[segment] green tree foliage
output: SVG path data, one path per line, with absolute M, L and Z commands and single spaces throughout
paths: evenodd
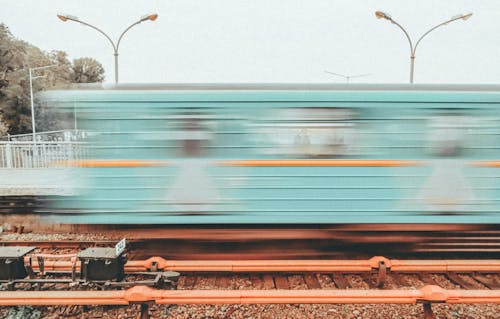
M 29 68 L 50 65 L 55 65 L 50 68 L 36 71 L 37 78 L 33 83 L 33 91 L 37 92 L 47 89 L 62 88 L 72 83 L 79 83 L 102 82 L 104 78 L 104 69 L 99 62 L 91 58 L 84 58 L 76 59 L 71 64 L 66 52 L 62 51 L 45 52 L 27 42 L 14 38 L 6 25 L 0 23 L 0 136 L 4 135 L 6 130 L 11 134 L 20 134 L 32 132 L 29 84 Z M 68 123 L 73 123 L 72 115 L 61 114 L 49 106 L 40 106 L 40 101 L 35 100 L 36 107 L 35 111 L 37 131 L 54 130 L 72 128 Z
M 22 57 L 25 53 L 24 47 L 20 42 L 13 39 L 8 29 L 4 24 L 0 24 L 0 119 L 2 122 L 2 127 L 6 127 L 9 128 L 9 122 L 14 122 L 12 126 L 15 126 L 17 121 L 13 119 L 14 110 L 10 107 L 20 101 L 18 100 L 24 98 L 21 96 L 16 96 L 16 93 L 23 93 L 19 86 L 19 82 L 15 85 L 9 85 L 19 79 L 18 78 L 18 71 L 23 68 L 24 61 Z M 19 118 L 24 117 L 24 114 L 20 113 Z
M 0 136 L 3 136 L 7 135 L 8 131 L 8 129 L 4 122 L 0 120 Z
M 73 60 L 73 66 L 72 64 L 73 74 L 73 83 L 89 83 L 102 82 L 104 79 L 104 69 L 102 65 L 96 60 L 92 58 L 87 57 L 83 57 L 78 59 Z
M 10 73 L 22 67 L 24 62 L 22 56 L 24 53 L 24 49 L 22 45 L 17 41 L 13 41 L 12 37 L 8 29 L 5 25 L 0 23 L 0 89 L 9 84 L 7 78 Z

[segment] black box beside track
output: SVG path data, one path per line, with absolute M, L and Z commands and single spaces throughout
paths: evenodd
M 115 248 L 107 248 L 96 247 L 86 249 L 77 255 L 81 262 L 81 273 L 80 278 L 85 281 L 99 281 L 122 280 L 124 276 L 124 266 L 126 262 L 126 255 L 122 254 L 116 255 L 116 251 Z
M 34 247 L 28 247 L 15 246 L 11 247 L 0 247 L 0 280 L 7 280 L 22 279 L 26 277 L 27 273 L 26 269 L 24 265 L 24 256 L 36 248 Z

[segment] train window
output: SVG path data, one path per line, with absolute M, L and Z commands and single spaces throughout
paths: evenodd
M 171 118 L 173 130 L 170 138 L 177 141 L 177 147 L 179 147 L 179 156 L 186 157 L 197 157 L 206 155 L 206 148 L 213 139 L 213 135 L 211 127 L 212 125 L 210 117 L 200 114 L 183 114 Z
M 354 141 L 354 124 L 353 117 L 354 111 L 346 108 L 289 108 L 285 109 L 273 110 L 271 115 L 265 121 L 261 121 L 257 124 L 259 132 L 263 141 L 267 141 L 267 144 L 272 143 L 264 151 L 271 154 L 307 157 L 330 157 L 350 155 Z
M 459 156 L 465 145 L 468 132 L 472 125 L 472 120 L 461 114 L 444 114 L 432 116 L 429 120 L 428 127 L 428 143 L 431 154 L 439 156 Z

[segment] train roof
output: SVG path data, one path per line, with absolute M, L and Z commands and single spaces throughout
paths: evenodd
M 100 83 L 96 84 L 74 84 L 65 89 L 74 90 L 121 90 L 125 91 L 129 90 L 134 91 L 150 90 L 169 91 L 210 90 L 219 91 L 243 91 L 247 90 L 256 91 L 339 91 L 493 91 L 500 92 L 500 84 L 400 84 L 380 84 L 358 83 L 123 83 L 117 84 Z
M 96 84 L 76 85 L 63 89 L 41 92 L 40 97 L 48 102 L 90 103 L 113 102 L 149 102 L 153 103 L 188 102 L 202 104 L 209 106 L 211 102 L 304 102 L 350 102 L 354 103 L 369 102 L 429 103 L 439 102 L 460 104 L 465 107 L 471 104 L 481 104 L 497 108 L 500 103 L 500 85 L 494 84 L 372 84 L 288 83 L 192 83 L 144 84 L 126 83 L 124 84 Z

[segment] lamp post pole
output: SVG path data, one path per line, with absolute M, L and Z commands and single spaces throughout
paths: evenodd
M 43 76 L 33 76 L 34 71 L 45 69 L 56 66 L 57 65 L 48 65 L 46 66 L 30 68 L 29 69 L 29 75 L 30 95 L 31 112 L 32 132 L 32 140 L 34 144 L 36 141 L 36 133 L 35 116 L 34 106 L 33 85 L 33 81 L 34 79 L 42 77 Z
M 407 31 L 387 13 L 380 11 L 376 11 L 375 14 L 378 19 L 385 19 L 389 21 L 394 24 L 402 30 L 406 37 L 409 43 L 410 49 L 410 83 L 414 83 L 414 70 L 415 58 L 416 58 L 415 54 L 418 46 L 422 39 L 434 30 L 451 22 L 459 20 L 465 20 L 469 19 L 472 15 L 472 13 L 465 14 L 461 14 L 453 17 L 452 18 L 433 27 L 426 32 L 419 38 L 414 47 L 410 37 Z
M 130 30 L 133 27 L 145 21 L 154 21 L 158 18 L 158 14 L 154 13 L 142 16 L 139 20 L 133 23 L 124 30 L 119 37 L 116 43 L 103 31 L 97 27 L 81 20 L 76 17 L 71 15 L 62 14 L 56 15 L 60 20 L 64 22 L 68 21 L 74 21 L 89 27 L 97 31 L 107 38 L 113 48 L 114 54 L 114 62 L 115 68 L 114 72 L 115 78 L 115 83 L 119 82 L 118 60 L 119 52 L 119 46 L 122 39 L 126 32 Z
M 35 114 L 34 110 L 33 91 L 33 84 L 32 86 L 33 81 L 32 72 L 32 68 L 29 68 L 29 75 L 30 95 L 31 112 L 32 132 L 32 142 L 35 143 L 36 141 L 36 135 L 35 129 L 36 131 L 35 124 Z

